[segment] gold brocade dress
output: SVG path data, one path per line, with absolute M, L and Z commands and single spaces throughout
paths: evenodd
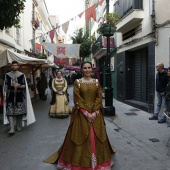
M 65 79 L 59 79 L 55 78 L 57 79 L 53 79 L 52 83 L 53 95 L 55 95 L 51 98 L 54 98 L 54 102 L 52 103 L 51 104 L 49 115 L 52 117 L 66 117 L 68 116 L 70 111 L 69 109 L 67 97 L 66 98 L 67 83 Z
M 43 162 L 52 163 L 58 162 L 57 169 L 72 170 L 111 170 L 112 162 L 112 155 L 114 151 L 111 146 L 106 132 L 104 119 L 103 114 L 102 97 L 102 93 L 101 88 L 96 79 L 93 79 L 93 82 L 88 83 L 84 82 L 80 79 L 75 81 L 74 86 L 74 106 L 72 110 L 70 124 L 63 144 L 58 151 L 53 154 Z M 84 109 L 91 113 L 99 110 L 99 113 L 94 122 L 90 123 L 80 110 L 80 109 Z

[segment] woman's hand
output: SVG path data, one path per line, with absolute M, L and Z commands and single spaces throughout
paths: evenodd
M 89 121 L 90 122 L 94 122 L 94 120 L 95 120 L 97 115 L 96 114 L 94 111 L 91 115 L 91 113 L 88 113 L 87 118 Z
M 87 119 L 90 123 L 94 121 L 94 117 L 93 119 L 92 114 L 88 113 L 87 115 Z
M 56 92 L 61 95 L 64 94 L 60 91 Z

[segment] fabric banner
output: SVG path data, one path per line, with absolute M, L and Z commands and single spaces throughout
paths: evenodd
M 58 58 L 79 58 L 79 54 L 80 46 L 82 44 L 57 44 L 47 43 L 43 43 L 45 49 Z
M 65 22 L 67 23 L 62 24 L 62 28 L 65 34 L 67 34 L 68 29 L 69 25 L 69 21 Z

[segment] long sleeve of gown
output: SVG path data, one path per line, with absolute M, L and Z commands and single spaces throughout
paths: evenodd
M 54 84 L 55 83 L 55 79 L 53 79 L 52 84 L 52 88 L 55 93 L 57 92 L 57 91 Z
M 98 84 L 97 83 L 98 88 L 97 86 L 98 91 L 97 92 L 97 96 L 94 104 L 93 111 L 97 111 L 101 109 L 103 107 L 102 104 L 102 93 L 101 86 Z

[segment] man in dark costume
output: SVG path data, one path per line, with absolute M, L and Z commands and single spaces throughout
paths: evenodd
M 21 131 L 22 127 L 22 120 L 24 119 L 28 121 L 27 124 L 27 125 L 34 122 L 36 120 L 35 119 L 31 103 L 31 102 L 27 100 L 30 100 L 28 89 L 28 86 L 26 81 L 25 76 L 22 72 L 17 71 L 18 69 L 18 62 L 13 60 L 11 68 L 13 70 L 10 72 L 6 73 L 5 77 L 4 88 L 4 99 L 6 103 L 5 108 L 4 114 L 4 118 L 6 117 L 10 124 L 10 131 L 7 133 L 11 134 L 15 134 L 15 120 L 16 122 L 16 129 L 17 131 Z M 27 120 L 27 116 L 28 108 L 26 107 L 30 107 L 29 109 L 30 111 L 29 120 Z M 4 120 L 4 124 L 6 124 L 5 122 Z

